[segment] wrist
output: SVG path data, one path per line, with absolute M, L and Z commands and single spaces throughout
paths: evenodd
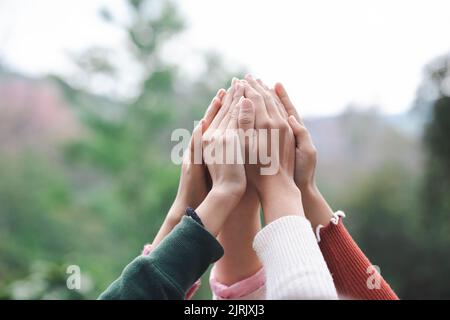
M 302 201 L 304 208 L 306 217 L 311 223 L 315 229 L 319 224 L 325 226 L 329 224 L 330 220 L 333 215 L 333 211 L 315 184 L 312 184 L 306 188 L 302 189 Z
M 206 195 L 207 192 L 202 192 L 194 185 L 191 186 L 182 188 L 182 190 L 178 190 L 178 192 L 175 198 L 174 203 L 173 205 L 178 207 L 179 208 L 186 209 L 186 207 L 190 207 L 194 208 L 200 205 L 201 202 L 205 199 Z
M 178 198 L 177 197 L 169 210 L 169 211 L 163 224 L 167 224 L 169 226 L 173 227 L 177 225 L 180 221 L 184 214 L 186 209 L 189 205 L 187 202 L 183 201 Z
M 315 182 L 311 182 L 311 183 L 304 184 L 300 186 L 298 186 L 301 191 L 302 197 L 303 198 L 309 198 L 313 199 L 318 197 L 319 195 L 320 197 L 320 193 Z
M 217 187 L 213 187 L 205 199 L 195 211 L 200 218 L 205 227 L 209 232 L 215 236 L 217 236 L 222 228 L 229 215 L 235 206 L 239 199 L 233 199 L 233 196 L 228 195 L 227 189 Z
M 294 180 L 286 175 L 281 174 L 276 176 L 271 177 L 257 184 L 257 191 L 260 198 L 262 204 L 270 202 L 274 198 L 278 198 L 284 194 L 291 195 L 300 195 L 300 190 L 296 185 Z
M 186 207 L 183 208 L 181 204 L 174 201 L 159 230 L 152 242 L 152 245 L 155 247 L 163 240 L 180 221 L 185 211 Z
M 274 183 L 271 188 L 265 191 L 261 196 L 261 201 L 263 208 L 266 225 L 267 224 L 279 218 L 291 215 L 297 215 L 304 216 L 301 193 L 297 186 L 293 183 L 287 181 L 282 184 Z
M 213 183 L 212 187 L 210 191 L 210 192 L 214 192 L 214 194 L 221 195 L 226 195 L 228 198 L 228 200 L 236 204 L 241 200 L 246 191 L 246 183 L 242 183 L 234 181 L 223 181 L 219 182 Z

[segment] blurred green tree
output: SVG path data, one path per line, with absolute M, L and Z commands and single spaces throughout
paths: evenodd
M 441 299 L 450 297 L 450 289 L 447 282 L 442 280 L 450 268 L 450 258 L 448 251 L 450 239 L 450 148 L 448 143 L 450 136 L 450 99 L 449 94 L 450 56 L 444 56 L 432 61 L 426 68 L 423 82 L 419 89 L 414 111 L 426 119 L 423 134 L 425 157 L 423 177 L 401 162 L 391 161 L 359 181 L 356 187 L 343 202 L 347 211 L 356 213 L 349 222 L 349 227 L 358 243 L 373 262 L 381 267 L 381 272 L 388 280 L 401 298 L 414 299 Z
M 203 66 L 194 77 L 181 73 L 179 66 L 169 63 L 166 58 L 166 47 L 184 28 L 183 19 L 173 2 L 152 0 L 127 0 L 127 14 L 117 18 L 106 8 L 99 12 L 102 18 L 125 35 L 123 50 L 126 54 L 127 72 L 131 72 L 136 80 L 131 95 L 121 96 L 116 93 L 121 85 L 122 60 L 115 59 L 117 53 L 112 48 L 94 47 L 72 57 L 78 72 L 64 76 L 52 76 L 38 81 L 56 85 L 73 112 L 79 117 L 81 125 L 75 139 L 66 144 L 48 146 L 47 151 L 32 150 L 9 157 L 5 153 L 0 160 L 0 298 L 95 298 L 118 276 L 125 265 L 138 254 L 144 244 L 151 241 L 169 208 L 177 189 L 179 167 L 170 162 L 171 132 L 177 128 L 193 129 L 193 122 L 200 118 L 218 88 L 226 86 L 232 75 L 217 53 L 205 52 L 198 57 Z M 78 264 L 84 277 L 91 280 L 89 288 L 79 291 L 68 291 L 65 285 L 65 267 Z M 205 284 L 197 294 L 197 298 L 210 298 L 209 287 Z M 97 83 L 117 84 L 102 92 L 95 91 Z
M 449 242 L 450 238 L 450 129 L 450 55 L 439 57 L 430 63 L 427 67 L 423 86 L 432 87 L 435 94 L 434 100 L 431 104 L 429 120 L 426 124 L 424 135 L 424 142 L 427 153 L 426 173 L 424 181 L 423 193 L 424 199 L 424 223 L 429 227 L 433 227 L 434 232 L 436 237 L 442 237 Z
M 77 189 L 79 199 L 83 199 L 84 209 L 102 217 L 103 227 L 112 235 L 114 243 L 109 249 L 108 257 L 111 268 L 102 275 L 95 273 L 94 278 L 103 280 L 97 286 L 104 289 L 108 283 L 104 275 L 108 274 L 110 283 L 121 270 L 139 251 L 143 244 L 152 240 L 174 198 L 177 188 L 179 168 L 170 162 L 170 135 L 172 130 L 179 127 L 191 129 L 195 120 L 200 118 L 217 89 L 227 84 L 231 75 L 222 64 L 220 57 L 213 53 L 204 53 L 205 70 L 192 80 L 186 78 L 178 72 L 178 67 L 167 62 L 164 58 L 164 50 L 166 43 L 183 30 L 183 20 L 171 1 L 129 0 L 131 22 L 122 26 L 106 8 L 100 13 L 106 20 L 125 30 L 127 46 L 133 62 L 140 69 L 141 78 L 136 95 L 131 99 L 109 101 L 102 97 L 86 97 L 87 88 L 72 87 L 70 79 L 60 81 L 68 99 L 76 106 L 87 131 L 85 137 L 66 146 L 66 158 L 79 171 L 78 176 L 85 177 L 81 187 Z M 84 78 L 91 78 L 99 74 L 105 77 L 116 77 L 118 66 L 108 60 L 107 49 L 95 48 L 84 53 L 77 61 Z M 197 297 L 210 298 L 208 286 L 204 286 Z

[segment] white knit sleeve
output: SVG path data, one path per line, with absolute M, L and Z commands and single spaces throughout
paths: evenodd
M 255 237 L 253 246 L 263 265 L 266 275 L 266 291 L 267 299 L 337 299 L 337 295 L 330 272 L 327 267 L 319 247 L 310 223 L 306 218 L 299 216 L 288 216 L 278 219 L 263 228 Z

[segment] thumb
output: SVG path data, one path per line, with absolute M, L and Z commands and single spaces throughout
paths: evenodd
M 254 128 L 255 118 L 255 113 L 253 104 L 251 100 L 246 98 L 245 98 L 240 101 L 240 105 L 238 119 L 238 123 L 239 129 L 243 129 L 245 131 L 249 129 L 253 129 Z
M 295 116 L 291 115 L 288 119 L 289 124 L 294 134 L 296 141 L 296 146 L 299 147 L 301 143 L 304 139 L 307 139 L 308 132 L 305 126 L 299 123 Z
M 295 116 L 296 120 L 302 124 L 302 120 L 299 115 L 294 105 L 291 101 L 286 90 L 282 84 L 280 83 L 276 83 L 274 88 L 275 92 L 283 105 L 288 115 L 292 115 Z
M 189 154 L 186 160 L 189 160 L 191 164 L 201 164 L 202 162 L 202 138 L 203 132 L 205 125 L 205 121 L 203 118 L 197 125 L 194 129 L 192 135 L 189 146 L 188 152 Z

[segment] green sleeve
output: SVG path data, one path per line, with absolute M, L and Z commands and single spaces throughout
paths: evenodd
M 191 218 L 183 217 L 181 221 L 163 241 L 147 256 L 138 257 L 125 267 L 120 277 L 111 284 L 98 298 L 107 300 L 114 299 L 184 299 L 186 293 L 198 278 L 206 271 L 210 264 L 218 260 L 223 254 L 223 249 L 214 236 Z

